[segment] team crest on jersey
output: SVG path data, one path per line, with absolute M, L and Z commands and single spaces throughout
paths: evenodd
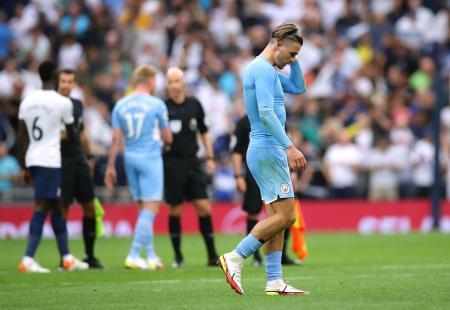
M 195 118 L 191 118 L 189 122 L 189 127 L 192 131 L 196 131 L 197 129 L 197 122 Z
M 179 133 L 180 132 L 182 128 L 182 124 L 181 120 L 171 120 L 169 124 L 171 131 L 175 134 Z
M 281 183 L 280 190 L 281 192 L 285 194 L 289 192 L 290 190 L 290 188 L 288 184 L 286 183 L 282 184 Z

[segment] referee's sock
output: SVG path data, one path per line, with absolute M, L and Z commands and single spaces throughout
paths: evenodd
M 47 213 L 43 211 L 35 211 L 30 222 L 29 230 L 29 234 L 27 246 L 25 256 L 34 257 L 36 251 L 41 239 L 42 235 L 43 227 Z
M 57 244 L 61 257 L 70 253 L 68 246 L 68 236 L 66 222 L 63 217 L 62 213 L 59 211 L 52 211 L 51 214 L 51 222 L 57 243 Z
M 267 282 L 282 279 L 282 267 L 281 262 L 282 252 L 280 251 L 274 251 L 276 252 L 271 252 L 266 254 L 266 276 Z
M 95 218 L 91 218 L 83 217 L 83 237 L 85 248 L 85 252 L 87 257 L 90 258 L 94 258 L 94 245 L 96 237 L 96 220 Z
M 199 220 L 200 230 L 206 246 L 209 260 L 216 260 L 218 256 L 215 248 L 214 239 L 213 229 L 211 215 L 206 215 L 208 216 L 199 216 Z
M 171 215 L 169 217 L 169 231 L 172 244 L 175 254 L 175 258 L 177 262 L 181 262 L 183 261 L 183 257 L 181 251 L 181 221 L 179 216 L 175 216 Z

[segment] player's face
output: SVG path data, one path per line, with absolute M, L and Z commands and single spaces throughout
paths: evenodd
M 184 91 L 184 81 L 182 77 L 176 74 L 172 74 L 167 76 L 167 88 L 169 97 L 174 98 L 172 97 L 177 97 L 180 93 Z
M 69 96 L 71 91 L 75 86 L 75 76 L 72 74 L 61 73 L 59 76 L 58 85 L 58 92 L 60 93 L 64 96 Z
M 277 42 L 276 50 L 275 55 L 275 64 L 277 68 L 282 69 L 288 64 L 294 61 L 300 50 L 301 46 L 298 42 L 289 41 L 285 41 L 283 42 Z

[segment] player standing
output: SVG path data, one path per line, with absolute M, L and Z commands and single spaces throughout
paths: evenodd
M 249 147 L 247 153 L 247 164 L 260 189 L 263 200 L 265 204 L 268 217 L 255 225 L 250 234 L 240 242 L 234 250 L 221 256 L 217 263 L 225 273 L 227 281 L 238 294 L 243 294 L 241 282 L 241 272 L 244 260 L 258 250 L 264 243 L 264 251 L 266 255 L 266 294 L 271 295 L 306 295 L 310 293 L 295 288 L 283 282 L 281 261 L 283 242 L 283 233 L 295 220 L 295 208 L 294 193 L 289 170 L 306 169 L 306 161 L 303 154 L 295 147 L 285 132 L 286 111 L 284 105 L 284 92 L 295 94 L 303 93 L 306 89 L 301 69 L 296 57 L 303 43 L 296 26 L 292 24 L 283 24 L 272 31 L 270 41 L 262 53 L 249 65 L 244 74 L 243 83 L 245 108 L 251 124 L 251 130 Z M 273 68 L 283 69 L 286 64 L 290 64 L 290 73 L 289 77 Z
M 118 101 L 113 110 L 112 115 L 113 135 L 105 177 L 105 185 L 111 189 L 116 181 L 115 161 L 122 139 L 125 138 L 125 170 L 133 199 L 137 202 L 140 210 L 136 225 L 134 239 L 129 253 L 125 261 L 125 267 L 133 269 L 159 269 L 164 267 L 154 250 L 153 243 L 153 223 L 163 197 L 163 164 L 161 152 L 161 136 L 165 144 L 171 144 L 172 136 L 168 127 L 167 110 L 163 101 L 151 95 L 155 88 L 156 70 L 149 66 L 140 66 L 133 73 L 133 80 L 134 92 Z M 140 254 L 143 247 L 147 253 L 147 260 L 142 259 Z
M 103 269 L 102 265 L 94 255 L 94 244 L 96 237 L 96 225 L 94 201 L 95 195 L 89 165 L 92 167 L 94 158 L 90 150 L 89 142 L 83 127 L 83 106 L 81 101 L 70 97 L 73 106 L 74 128 L 74 135 L 73 139 L 62 139 L 61 144 L 62 166 L 62 205 L 65 219 L 67 219 L 68 209 L 73 202 L 74 198 L 81 204 L 83 211 L 83 239 L 85 247 L 86 257 L 84 261 L 89 264 L 90 268 Z M 58 74 L 58 92 L 68 98 L 75 85 L 75 71 L 68 69 L 63 69 Z
M 57 93 L 54 89 L 56 74 L 56 64 L 46 60 L 39 67 L 38 71 L 43 84 L 43 89 L 34 92 L 23 100 L 19 109 L 19 138 L 20 160 L 21 165 L 27 169 L 24 173 L 26 183 L 32 182 L 35 193 L 35 209 L 30 224 L 28 242 L 25 254 L 19 266 L 19 272 L 35 272 L 46 273 L 51 271 L 42 267 L 33 259 L 42 235 L 43 227 L 47 214 L 51 213 L 51 222 L 62 261 L 64 270 L 87 269 L 89 265 L 75 258 L 69 251 L 67 229 L 60 205 L 61 169 L 60 134 L 61 124 L 65 124 L 68 138 L 73 140 L 73 125 L 72 104 L 70 100 Z
M 167 72 L 167 87 L 169 99 L 165 102 L 168 110 L 171 130 L 173 134 L 173 143 L 170 150 L 164 154 L 165 192 L 165 198 L 170 207 L 169 228 L 171 239 L 175 254 L 175 260 L 172 266 L 176 268 L 181 267 L 183 263 L 183 257 L 181 251 L 181 226 L 180 219 L 184 200 L 192 201 L 199 217 L 199 225 L 207 250 L 209 266 L 214 266 L 217 260 L 211 215 L 211 207 L 206 190 L 207 184 L 207 176 L 202 168 L 202 164 L 196 155 L 199 148 L 197 141 L 197 134 L 199 133 L 207 154 L 206 161 L 206 170 L 209 175 L 213 175 L 215 170 L 214 154 L 212 145 L 205 122 L 205 115 L 201 103 L 194 97 L 186 96 L 185 89 L 184 72 L 178 68 L 170 68 Z

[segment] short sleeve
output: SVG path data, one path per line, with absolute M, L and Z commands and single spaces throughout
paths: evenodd
M 245 118 L 243 118 L 237 123 L 234 135 L 236 142 L 233 148 L 232 153 L 238 153 L 244 156 L 245 156 L 246 150 L 247 150 L 247 146 L 245 142 L 246 141 L 248 140 L 249 131 L 245 129 L 247 129 L 245 125 Z
M 62 115 L 63 122 L 66 124 L 71 124 L 74 122 L 73 111 L 73 105 L 71 100 L 67 98 L 64 98 L 63 112 Z
M 202 134 L 208 132 L 208 128 L 206 124 L 204 110 L 202 105 L 196 98 L 195 100 L 197 107 L 197 121 L 199 132 Z

